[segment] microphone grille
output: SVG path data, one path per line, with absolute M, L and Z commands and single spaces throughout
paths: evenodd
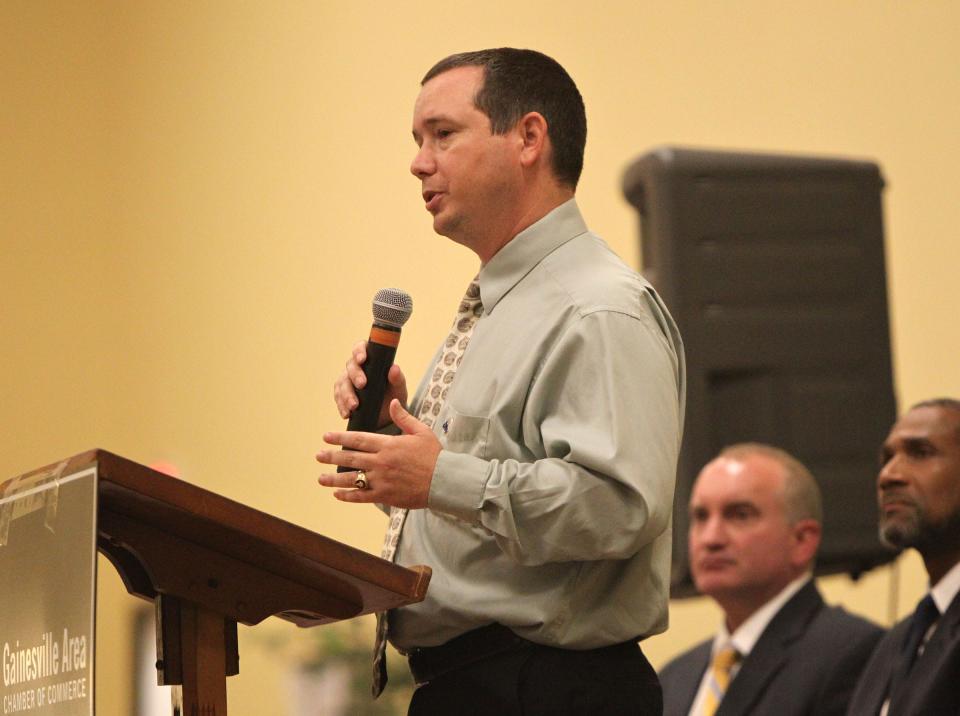
M 400 289 L 394 288 L 383 288 L 376 293 L 373 299 L 372 307 L 373 317 L 375 322 L 398 328 L 402 327 L 412 314 L 413 306 L 412 299 L 408 293 Z

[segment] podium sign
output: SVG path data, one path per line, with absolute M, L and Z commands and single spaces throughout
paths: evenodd
M 19 713 L 60 716 L 93 715 L 94 607 L 95 549 L 103 553 L 118 572 L 129 594 L 154 602 L 157 616 L 157 683 L 173 686 L 174 711 L 189 716 L 226 716 L 226 678 L 239 672 L 237 623 L 252 626 L 274 615 L 306 628 L 398 607 L 424 599 L 431 574 L 429 566 L 404 568 L 108 452 L 93 450 L 0 484 L 0 646 L 3 650 L 2 715 Z
M 0 683 L 0 713 L 36 716 L 92 716 L 93 705 L 97 476 L 96 465 L 67 474 L 66 462 L 54 468 L 5 483 L 0 489 L 0 645 L 2 660 L 2 679 Z

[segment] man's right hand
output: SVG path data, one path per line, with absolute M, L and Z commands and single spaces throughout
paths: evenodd
M 366 341 L 361 341 L 354 345 L 350 358 L 346 363 L 344 372 L 338 377 L 334 384 L 334 399 L 341 418 L 348 419 L 351 413 L 359 404 L 356 391 L 366 386 L 366 377 L 361 366 L 366 360 Z M 387 387 L 379 415 L 377 425 L 379 429 L 390 423 L 389 406 L 392 399 L 396 398 L 404 407 L 407 402 L 407 388 L 404 374 L 398 365 L 394 364 L 389 368 Z

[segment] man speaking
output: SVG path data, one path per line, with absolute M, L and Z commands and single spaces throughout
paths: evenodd
M 474 251 L 480 259 L 479 273 L 466 290 L 452 327 L 408 406 L 406 380 L 398 365 L 391 368 L 378 432 L 330 432 L 323 438 L 332 448 L 318 452 L 319 462 L 352 469 L 319 478 L 342 501 L 388 506 L 392 516 L 383 555 L 403 565 L 427 564 L 434 573 L 425 601 L 390 612 L 379 627 L 408 659 L 417 684 L 410 714 L 660 714 L 661 696 L 656 676 L 636 642 L 666 629 L 673 491 L 682 426 L 685 377 L 681 340 L 670 316 L 651 286 L 588 230 L 573 196 L 583 164 L 586 124 L 583 101 L 572 79 L 556 61 L 536 51 L 503 48 L 458 54 L 439 61 L 423 78 L 412 121 L 417 150 L 411 166 L 436 232 Z M 343 418 L 356 408 L 366 354 L 360 342 L 335 385 L 335 399 Z M 375 672 L 375 694 L 384 679 L 381 656 Z

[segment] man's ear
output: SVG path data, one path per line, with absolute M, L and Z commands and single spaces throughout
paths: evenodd
M 544 156 L 549 142 L 546 119 L 538 112 L 529 112 L 520 119 L 517 126 L 521 147 L 520 162 L 525 167 L 531 167 Z
M 793 525 L 793 546 L 791 550 L 791 561 L 797 566 L 805 566 L 813 562 L 819 548 L 822 534 L 822 529 L 820 523 L 813 519 L 801 519 Z

